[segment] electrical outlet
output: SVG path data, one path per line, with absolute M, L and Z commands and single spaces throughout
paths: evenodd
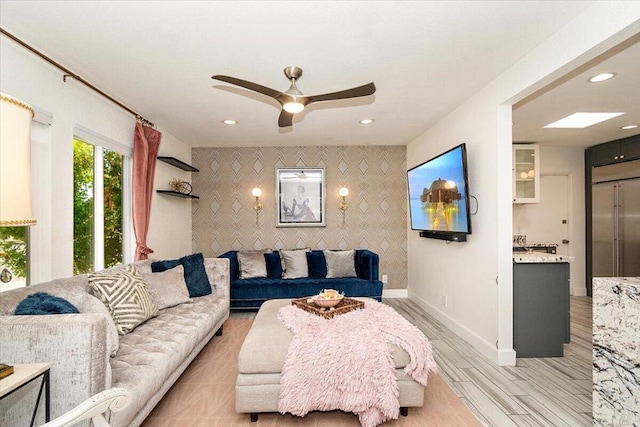
M 445 294 L 441 295 L 443 296 L 443 303 L 444 307 L 448 307 L 448 296 Z
M 381 279 L 382 283 L 386 284 L 387 282 L 388 284 L 388 276 L 385 274 L 383 274 Z

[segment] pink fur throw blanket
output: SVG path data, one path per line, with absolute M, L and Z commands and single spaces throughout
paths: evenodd
M 294 335 L 284 362 L 278 406 L 279 412 L 302 416 L 313 410 L 327 411 L 336 409 L 357 414 L 363 427 L 373 427 L 390 419 L 397 419 L 399 414 L 398 390 L 393 359 L 387 346 L 388 341 L 404 349 L 410 355 L 410 362 L 405 368 L 405 373 L 425 387 L 429 374 L 437 371 L 430 343 L 421 331 L 390 307 L 372 300 L 366 300 L 364 309 L 346 313 L 329 320 L 302 310 L 292 305 L 281 308 L 278 317 Z

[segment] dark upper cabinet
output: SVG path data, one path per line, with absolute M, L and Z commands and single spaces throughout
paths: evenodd
M 630 138 L 623 140 L 622 145 L 622 152 L 625 161 L 632 160 L 640 159 L 640 136 Z
M 594 146 L 589 149 L 591 160 L 591 166 L 599 166 L 633 160 L 640 159 L 640 136 L 636 135 L 631 137 L 610 142 Z

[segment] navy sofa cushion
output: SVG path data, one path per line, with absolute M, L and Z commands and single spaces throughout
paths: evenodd
M 323 251 L 311 251 L 306 254 L 307 258 L 308 268 L 310 278 L 325 278 L 327 274 L 327 270 L 326 261 Z
M 61 314 L 74 314 L 79 313 L 78 309 L 66 299 L 43 292 L 37 292 L 28 296 L 19 303 L 16 308 L 14 314 L 17 315 L 38 315 Z
M 265 259 L 267 270 L 267 277 L 271 279 L 281 279 L 283 274 L 281 261 L 279 251 L 272 251 L 274 252 L 265 255 Z
M 204 258 L 202 253 L 196 254 L 188 255 L 176 260 L 168 260 L 153 262 L 151 265 L 152 272 L 162 272 L 173 268 L 179 265 L 183 265 L 185 281 L 191 298 L 204 296 L 213 293 L 204 266 Z M 236 262 L 237 265 L 237 257 Z

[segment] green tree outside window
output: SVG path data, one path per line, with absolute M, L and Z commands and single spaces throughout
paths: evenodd
M 0 269 L 8 268 L 14 278 L 26 278 L 27 256 L 27 227 L 0 227 Z
M 74 274 L 88 273 L 95 270 L 94 259 L 95 238 L 94 229 L 94 194 L 95 189 L 94 164 L 94 150 L 103 150 L 103 186 L 104 246 L 104 267 L 112 267 L 123 262 L 123 212 L 122 208 L 123 176 L 122 170 L 123 162 L 123 156 L 116 152 L 89 144 L 74 138 Z

